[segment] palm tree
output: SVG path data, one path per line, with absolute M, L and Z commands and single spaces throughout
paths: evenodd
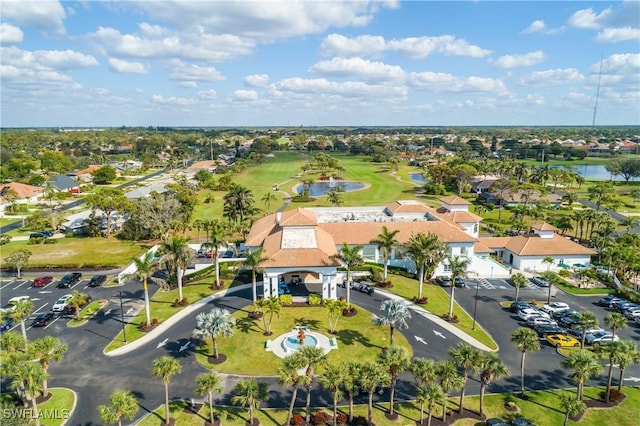
M 437 384 L 431 383 L 427 385 L 420 383 L 417 387 L 417 392 L 416 399 L 420 404 L 420 424 L 423 424 L 424 416 L 424 403 L 426 402 L 428 406 L 428 415 L 427 426 L 431 425 L 432 418 L 436 403 L 445 399 L 445 395 L 443 389 Z
M 421 233 L 413 233 L 405 245 L 408 255 L 413 259 L 418 271 L 418 299 L 422 299 L 422 288 L 425 277 L 431 278 L 438 264 L 444 259 L 446 251 L 446 245 L 439 241 L 437 235 L 431 233 L 427 234 Z
M 213 425 L 215 421 L 213 407 L 213 396 L 214 392 L 218 393 L 222 392 L 221 377 L 214 370 L 209 372 L 200 374 L 196 378 L 196 386 L 195 393 L 201 395 L 208 395 L 210 419 L 209 420 L 211 425 Z
M 601 346 L 596 349 L 596 354 L 602 358 L 608 359 L 609 363 L 606 391 L 605 392 L 605 402 L 608 403 L 610 399 L 610 393 L 613 374 L 613 366 L 616 362 L 619 355 L 625 351 L 626 349 L 623 341 L 613 341 L 605 346 Z
M 341 299 L 334 299 L 336 300 L 328 299 L 324 299 L 323 303 L 327 311 L 327 317 L 328 315 L 330 333 L 334 334 L 336 333 L 338 321 L 343 311 L 347 306 L 346 302 Z
M 48 393 L 48 385 L 46 379 L 50 363 L 54 361 L 59 362 L 63 359 L 64 355 L 68 348 L 68 345 L 64 344 L 57 338 L 50 336 L 45 336 L 34 341 L 31 347 L 31 353 L 33 358 L 39 359 L 40 364 L 42 367 L 45 374 L 45 381 L 42 383 L 43 393 L 46 397 Z
M 136 267 L 135 275 L 141 280 L 143 285 L 145 305 L 146 321 L 147 326 L 151 324 L 150 303 L 148 288 L 148 281 L 155 271 L 159 269 L 160 265 L 155 260 L 154 254 L 152 252 L 148 252 L 140 258 L 133 258 L 133 261 Z
M 25 397 L 31 400 L 32 407 L 31 412 L 31 418 L 35 420 L 35 425 L 40 426 L 40 417 L 37 405 L 37 398 L 42 392 L 42 383 L 46 381 L 47 374 L 44 371 L 41 365 L 31 363 L 27 363 L 21 367 L 22 373 L 22 377 L 24 381 L 24 391 Z
M 263 255 L 263 247 L 261 247 L 256 250 L 248 252 L 243 263 L 243 265 L 251 270 L 252 276 L 252 289 L 253 303 L 255 307 L 257 300 L 257 280 L 256 282 L 257 273 L 261 268 L 259 266 L 269 258 Z
M 311 390 L 315 369 L 320 366 L 326 364 L 326 355 L 323 348 L 317 347 L 305 346 L 297 352 L 304 360 L 304 365 L 306 365 L 305 375 L 306 397 L 306 422 L 310 424 L 311 416 L 310 406 L 311 396 Z
M 620 372 L 619 373 L 618 387 L 617 389 L 620 393 L 622 385 L 625 369 L 631 365 L 640 363 L 640 352 L 633 341 L 629 340 L 623 340 L 623 349 L 617 354 L 616 361 L 619 367 Z
M 611 312 L 604 320 L 605 325 L 610 328 L 615 340 L 616 332 L 617 330 L 621 330 L 627 328 L 627 322 L 626 318 L 622 313 L 616 312 Z
M 343 397 L 342 383 L 346 372 L 345 369 L 344 364 L 328 364 L 325 368 L 323 374 L 320 375 L 319 380 L 323 387 L 330 392 L 333 400 L 333 426 L 337 426 L 337 407 L 338 403 Z
M 212 354 L 213 358 L 218 359 L 219 357 L 217 341 L 218 336 L 227 337 L 231 336 L 233 333 L 233 328 L 235 324 L 235 318 L 231 317 L 228 310 L 220 308 L 214 308 L 208 313 L 202 312 L 196 316 L 196 321 L 197 325 L 193 332 L 193 335 L 204 340 L 210 339 L 212 343 Z
M 224 202 L 223 215 L 233 222 L 243 222 L 245 218 L 254 214 L 254 207 L 253 209 L 254 199 L 251 190 L 235 183 L 230 186 L 229 191 L 223 196 Z
M 26 332 L 25 320 L 29 318 L 32 312 L 33 308 L 33 302 L 28 299 L 22 299 L 15 303 L 13 311 L 11 315 L 14 321 L 20 323 L 22 335 L 24 340 L 25 350 L 28 350 L 28 341 L 27 337 Z
M 346 269 L 346 278 L 347 282 L 346 286 L 347 294 L 347 308 L 351 309 L 350 298 L 350 293 L 351 271 L 353 267 L 361 265 L 364 263 L 364 259 L 360 253 L 364 246 L 359 244 L 351 246 L 348 243 L 344 242 L 338 253 L 332 256 L 332 258 L 341 262 Z
M 222 245 L 227 245 L 226 235 L 227 237 L 227 228 L 218 220 L 214 220 L 209 223 L 209 238 L 207 242 L 203 244 L 204 247 L 211 250 L 213 259 L 215 266 L 215 281 L 216 287 L 220 287 L 219 261 L 218 256 L 219 247 Z
M 390 345 L 393 345 L 394 331 L 397 327 L 398 330 L 403 330 L 408 328 L 407 319 L 411 319 L 411 315 L 404 301 L 400 299 L 387 299 L 381 303 L 380 311 L 382 315 L 378 316 L 374 314 L 372 317 L 373 324 L 378 326 L 389 325 L 390 329 Z
M 345 371 L 345 374 L 343 378 L 343 387 L 348 395 L 349 403 L 349 423 L 353 422 L 353 411 L 354 399 L 355 395 L 359 392 L 360 377 L 360 373 L 362 365 L 354 361 L 348 360 L 350 361 L 343 362 Z
M 178 291 L 179 295 L 179 299 L 181 302 L 183 298 L 182 285 L 182 279 L 188 264 L 193 258 L 193 251 L 191 250 L 185 237 L 173 235 L 172 237 L 162 242 L 161 246 L 161 250 L 165 255 L 164 260 L 168 267 L 170 273 L 173 273 L 177 280 Z
M 398 245 L 398 241 L 395 236 L 399 233 L 398 229 L 391 231 L 389 231 L 387 227 L 383 225 L 382 231 L 376 238 L 370 241 L 371 244 L 376 244 L 383 258 L 384 262 L 384 273 L 383 278 L 386 283 L 387 280 L 389 259 L 391 251 Z
M 410 364 L 410 358 L 407 351 L 404 347 L 392 344 L 383 350 L 378 356 L 378 362 L 386 368 L 391 378 L 390 385 L 389 416 L 394 416 L 394 401 L 397 376 L 409 368 Z
M 261 199 L 265 204 L 266 205 L 267 213 L 269 212 L 271 202 L 276 200 L 278 198 L 271 192 L 267 192 Z
M 164 385 L 165 391 L 165 417 L 164 419 L 165 423 L 169 423 L 169 383 L 172 377 L 176 374 L 180 374 L 182 370 L 182 366 L 178 360 L 169 356 L 163 356 L 152 361 L 152 368 L 150 373 L 152 377 L 160 377 Z
M 248 407 L 249 413 L 249 424 L 253 425 L 254 421 L 254 410 L 259 408 L 262 402 L 268 398 L 268 391 L 267 384 L 263 382 L 257 382 L 255 378 L 250 378 L 248 379 L 243 379 L 236 384 L 234 391 L 234 395 L 231 400 L 233 404 Z
M 436 380 L 437 378 L 437 366 L 434 360 L 425 358 L 418 357 L 411 360 L 411 364 L 409 368 L 416 382 L 419 384 L 425 385 Z
M 287 387 L 292 386 L 292 396 L 290 402 L 287 420 L 284 425 L 289 425 L 293 414 L 294 405 L 297 397 L 298 387 L 301 384 L 305 384 L 308 376 L 299 374 L 299 371 L 306 366 L 304 358 L 297 352 L 292 355 L 288 356 L 283 359 L 283 364 L 277 369 L 277 379 L 280 384 Z
M 332 189 L 328 191 L 326 195 L 327 197 L 327 201 L 331 203 L 334 207 L 339 207 L 342 203 L 342 191 L 341 191 L 337 188 L 332 188 Z
M 86 304 L 88 299 L 88 295 L 77 290 L 72 290 L 72 297 L 67 300 L 67 304 L 75 308 L 74 313 L 74 318 L 77 322 L 80 318 L 80 307 Z
M 378 387 L 384 387 L 389 385 L 391 378 L 389 374 L 382 365 L 376 362 L 368 362 L 363 364 L 360 370 L 359 382 L 362 390 L 368 393 L 368 424 L 372 426 L 373 398 L 373 394 Z
M 26 352 L 25 345 L 25 341 L 23 336 L 13 331 L 8 331 L 0 334 L 0 348 L 4 354 L 11 354 L 15 353 L 19 351 Z
M 549 273 L 551 265 L 555 263 L 555 259 L 554 258 L 550 256 L 546 256 L 541 262 L 547 264 L 547 273 Z M 551 301 L 551 292 L 552 286 L 550 283 L 548 287 L 547 303 L 548 305 Z
M 482 357 L 482 353 L 478 350 L 472 347 L 468 343 L 462 342 L 452 348 L 450 348 L 448 352 L 453 361 L 462 372 L 463 384 L 460 397 L 459 412 L 462 415 L 464 410 L 463 405 L 466 384 L 469 372 L 478 372 L 480 368 Z
M 480 378 L 480 417 L 483 417 L 484 413 L 483 409 L 484 407 L 484 397 L 487 386 L 494 380 L 503 376 L 511 374 L 508 368 L 497 354 L 492 352 L 484 353 L 480 361 L 480 371 L 481 369 Z
M 560 396 L 560 405 L 562 409 L 565 414 L 563 426 L 566 426 L 568 421 L 569 417 L 573 417 L 577 416 L 581 414 L 585 411 L 587 407 L 582 401 L 570 394 L 562 393 Z
M 279 316 L 281 310 L 282 304 L 279 297 L 275 296 L 271 296 L 273 297 L 259 299 L 258 304 L 258 308 L 264 311 L 263 318 L 263 323 L 265 331 L 265 335 L 272 335 L 271 326 L 274 315 Z
M 451 361 L 444 361 L 437 363 L 436 370 L 440 386 L 443 391 L 445 396 L 443 400 L 443 416 L 442 420 L 446 423 L 447 403 L 449 392 L 459 389 L 463 386 L 463 378 L 459 375 L 455 364 Z
M 519 294 L 520 288 L 526 286 L 528 281 L 527 278 L 521 273 L 519 272 L 514 274 L 511 278 L 511 282 L 514 286 L 516 289 L 516 291 L 514 303 L 518 302 L 519 298 Z
M 462 258 L 458 256 L 448 256 L 448 260 L 451 271 L 451 291 L 449 309 L 448 317 L 452 319 L 453 312 L 455 289 L 455 284 L 456 278 L 463 278 L 467 277 L 467 270 L 470 263 L 470 259 L 466 258 Z
M 584 348 L 585 341 L 587 330 L 591 329 L 598 326 L 598 320 L 594 313 L 588 311 L 584 311 L 579 314 L 579 320 L 578 322 L 582 331 L 581 340 L 581 348 Z
M 537 334 L 533 329 L 520 327 L 511 334 L 511 340 L 516 346 L 521 353 L 521 391 L 520 389 L 521 395 L 525 395 L 525 383 L 524 379 L 525 359 L 526 352 L 534 352 L 540 350 L 540 342 Z
M 200 232 L 204 227 L 204 223 L 206 222 L 201 219 L 195 219 L 192 223 L 192 229 L 193 227 L 196 231 L 197 235 L 197 241 L 200 242 Z
M 577 384 L 577 398 L 582 402 L 583 394 L 583 387 L 585 382 L 589 380 L 591 376 L 602 373 L 603 367 L 598 361 L 596 357 L 592 352 L 582 349 L 580 351 L 572 352 L 571 353 L 568 358 L 562 359 L 561 364 L 564 368 L 575 370 L 570 376 Z
M 113 423 L 117 422 L 119 426 L 122 426 L 122 418 L 132 420 L 135 416 L 139 409 L 138 401 L 134 395 L 129 390 L 116 390 L 111 395 L 109 399 L 109 405 L 102 405 L 98 406 L 98 411 L 101 418 L 105 423 Z

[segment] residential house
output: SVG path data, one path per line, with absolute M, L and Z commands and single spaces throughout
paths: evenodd
M 45 185 L 50 184 L 53 189 L 59 192 L 64 191 L 68 191 L 79 188 L 78 182 L 71 177 L 67 175 L 56 175 L 46 181 Z
M 16 182 L 12 182 L 0 186 L 0 216 L 4 216 L 6 208 L 13 204 L 25 204 L 36 203 L 43 193 L 43 189 L 44 188 Z

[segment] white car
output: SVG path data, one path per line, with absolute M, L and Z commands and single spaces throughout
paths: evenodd
M 620 340 L 619 336 L 609 333 L 601 337 L 595 339 L 590 342 L 594 346 L 606 345 L 614 341 L 618 341 Z
M 52 307 L 52 311 L 55 312 L 59 312 L 63 311 L 66 306 L 68 301 L 72 296 L 70 293 L 59 298 Z
M 542 306 L 541 310 L 549 314 L 553 314 L 570 309 L 570 307 L 567 303 L 561 302 L 552 302 L 552 303 Z
M 640 309 L 636 310 L 627 311 L 625 312 L 625 316 L 629 319 L 633 320 L 634 319 L 640 317 Z
M 558 324 L 556 321 L 542 316 L 532 316 L 526 321 L 528 326 L 533 327 L 540 325 L 548 325 L 557 326 Z
M 537 317 L 537 316 L 549 318 L 549 315 L 537 309 L 531 308 L 527 308 L 523 309 L 518 312 L 518 316 L 521 320 L 526 321 L 530 318 L 533 317 Z
M 29 300 L 30 298 L 30 296 L 17 296 L 10 299 L 9 298 L 8 304 L 10 305 L 14 305 L 18 302 L 22 300 Z
M 594 344 L 600 342 L 606 341 L 607 340 L 612 341 L 610 340 L 619 340 L 618 336 L 615 336 L 615 339 L 613 337 L 613 333 L 603 330 L 597 330 L 599 331 L 590 332 L 586 333 L 585 338 L 586 343 L 590 344 Z

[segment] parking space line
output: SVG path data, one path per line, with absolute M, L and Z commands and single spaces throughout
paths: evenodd
M 79 285 L 82 281 L 82 280 L 80 281 L 74 285 L 69 288 L 70 290 L 74 288 Z
M 29 281 L 25 281 L 23 282 L 14 288 L 12 289 L 15 290 L 16 290 L 28 282 Z
M 1 287 L 0 286 L 0 290 L 2 290 L 9 286 L 13 284 L 16 280 L 12 280 L 10 281 L 6 284 Z
M 50 324 L 48 324 L 43 328 L 46 329 L 51 325 L 56 322 L 56 321 L 62 317 L 61 315 L 59 316 L 58 316 L 53 320 L 48 323 Z
M 38 310 L 33 311 L 33 313 L 37 313 L 46 306 L 48 305 L 48 302 L 46 302 L 46 303 L 37 309 Z

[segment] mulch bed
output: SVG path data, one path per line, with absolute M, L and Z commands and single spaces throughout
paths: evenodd
M 591 409 L 607 409 L 614 408 L 621 404 L 626 398 L 626 395 L 622 394 L 620 398 L 616 401 L 611 401 L 607 403 L 602 399 L 582 399 L 587 408 L 585 411 L 578 416 L 569 418 L 575 422 L 579 422 L 586 413 Z
M 432 417 L 431 426 L 441 426 L 450 425 L 461 419 L 472 419 L 481 422 L 485 420 L 486 416 L 481 417 L 478 412 L 471 410 L 465 409 L 461 416 L 456 409 L 451 415 L 447 415 L 446 422 L 443 422 L 441 417 Z M 427 414 L 425 411 L 425 418 L 422 424 L 418 421 L 416 421 L 416 425 L 421 426 L 427 426 Z
M 49 391 L 47 395 L 41 395 L 36 398 L 36 401 L 38 405 L 39 405 L 48 401 L 48 400 L 54 395 L 50 392 Z M 27 403 L 27 407 L 31 407 L 32 406 L 32 402 L 30 399 Z
M 147 325 L 142 325 L 142 324 L 138 326 L 138 330 L 146 333 L 153 330 L 154 329 L 161 323 L 159 322 L 151 323 L 151 324 Z
M 183 412 L 188 413 L 193 413 L 197 414 L 202 408 L 205 405 L 202 403 L 195 403 L 193 407 L 189 404 L 184 407 Z
M 169 418 L 168 422 L 166 422 L 160 423 L 164 426 L 175 426 L 176 424 L 176 419 L 172 418 Z
M 263 317 L 263 312 L 259 311 L 253 311 L 248 314 L 248 317 L 254 319 L 259 319 Z
M 214 423 L 212 423 L 208 420 L 204 422 L 204 426 L 220 426 L 221 422 L 222 421 L 218 418 L 214 418 Z
M 227 358 L 226 355 L 222 354 L 218 354 L 218 358 L 212 357 L 214 356 L 209 356 L 207 359 L 208 363 L 213 364 L 220 364 L 225 362 Z
M 357 310 L 353 308 L 351 310 L 347 309 L 345 309 L 342 311 L 342 315 L 345 317 L 352 317 L 356 315 L 357 314 Z

